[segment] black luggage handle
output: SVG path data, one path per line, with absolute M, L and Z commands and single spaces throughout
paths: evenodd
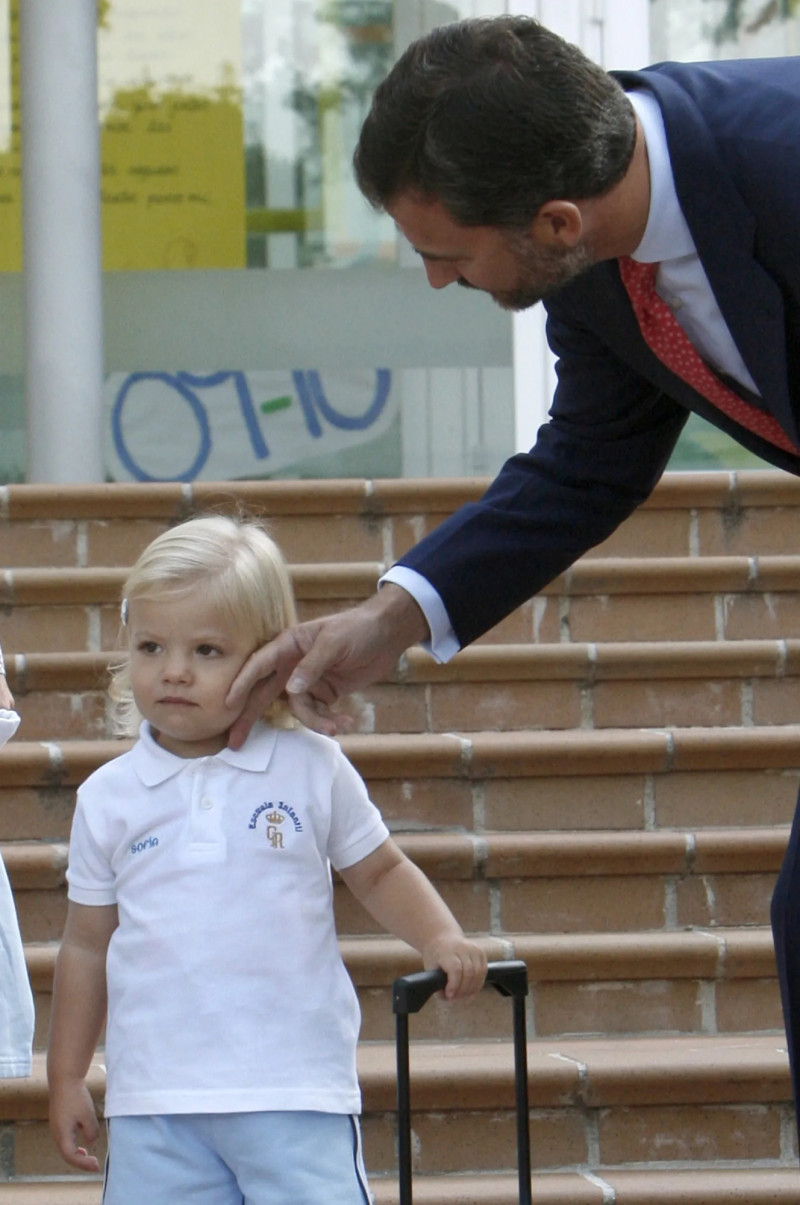
M 413 973 L 394 980 L 392 987 L 393 1011 L 396 1017 L 397 1051 L 397 1103 L 398 1127 L 399 1205 L 412 1205 L 410 1097 L 408 1015 L 419 1011 L 433 994 L 446 986 L 447 977 L 441 969 Z M 515 1098 L 517 1133 L 519 1196 L 520 1205 L 531 1205 L 531 1182 L 525 999 L 528 993 L 527 968 L 522 960 L 508 960 L 488 963 L 486 985 L 492 985 L 501 995 L 512 997 L 515 1071 Z
M 397 1015 L 417 1013 L 435 992 L 445 988 L 447 980 L 445 972 L 437 969 L 412 973 L 394 980 L 392 994 L 393 1012 Z M 499 993 L 504 996 L 523 997 L 528 994 L 527 973 L 526 964 L 520 960 L 488 962 L 485 984 L 494 986 Z

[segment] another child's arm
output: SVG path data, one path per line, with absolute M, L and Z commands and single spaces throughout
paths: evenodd
M 472 997 L 482 988 L 486 973 L 486 956 L 481 947 L 466 937 L 452 913 L 427 877 L 402 852 L 392 839 L 387 839 L 379 848 L 365 858 L 340 872 L 342 879 L 354 895 L 385 929 L 408 943 L 420 952 L 426 969 L 440 968 L 448 975 L 444 994 L 449 1000 Z
M 88 1152 L 98 1137 L 99 1129 L 96 1112 L 85 1080 L 104 1024 L 106 1012 L 106 953 L 111 936 L 118 923 L 116 906 L 88 906 L 70 903 L 65 930 L 56 964 L 47 1066 L 49 1090 L 51 1132 L 61 1154 L 68 1163 L 85 1172 L 99 1171 L 98 1160 Z

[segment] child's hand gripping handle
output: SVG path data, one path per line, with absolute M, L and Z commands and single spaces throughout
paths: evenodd
M 443 989 L 447 980 L 444 972 L 439 969 L 413 973 L 394 980 L 392 987 L 393 1011 L 396 1017 L 397 1049 L 397 1096 L 400 1205 L 412 1205 L 409 1053 L 408 1046 L 408 1015 L 419 1011 L 434 993 Z M 517 1126 L 519 1205 L 531 1205 L 530 1139 L 529 1134 L 527 1054 L 525 1016 L 525 998 L 528 993 L 527 968 L 522 960 L 508 960 L 488 963 L 485 984 L 491 984 L 502 995 L 513 998 L 514 1057 L 515 1061 L 515 1098 Z
M 397 979 L 393 983 L 392 1001 L 394 1013 L 404 1015 L 419 1012 L 431 996 L 445 987 L 448 978 L 441 969 L 412 973 Z M 523 997 L 527 995 L 528 989 L 526 964 L 520 960 L 489 962 L 487 967 L 486 984 L 491 984 L 503 996 Z

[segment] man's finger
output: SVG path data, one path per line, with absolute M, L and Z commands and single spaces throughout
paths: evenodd
M 309 694 L 294 694 L 287 696 L 292 714 L 306 726 L 325 735 L 334 736 L 351 731 L 355 724 L 354 717 L 345 712 L 332 711 L 328 705 Z
M 301 669 L 306 662 L 300 662 L 298 668 L 292 675 L 286 685 L 286 690 L 294 712 L 294 698 L 306 698 L 313 701 L 313 705 L 318 705 L 323 708 L 334 704 L 339 697 L 332 685 L 325 678 L 310 679 L 309 690 L 302 684 L 307 674 Z
M 342 647 L 339 639 L 335 634 L 331 635 L 331 629 L 335 629 L 335 621 L 330 621 L 328 629 L 323 628 L 291 672 L 286 687 L 289 695 L 300 695 L 309 693 L 327 703 L 332 703 L 338 697 L 329 680 L 329 676 L 346 656 L 348 650 Z
M 274 664 L 274 658 L 270 652 L 271 646 L 265 646 L 252 654 L 245 663 L 232 683 L 225 701 L 227 707 L 233 710 L 238 710 L 254 689 L 257 683 L 264 683 L 263 697 L 265 702 L 281 693 L 285 683 L 280 683 Z
M 228 741 L 229 747 L 235 750 L 240 748 L 244 743 L 251 729 L 274 697 L 272 693 L 271 682 L 266 682 L 261 689 L 256 687 L 251 693 L 243 709 L 230 728 Z

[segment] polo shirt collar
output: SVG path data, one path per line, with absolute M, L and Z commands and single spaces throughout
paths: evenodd
M 196 765 L 200 761 L 217 760 L 238 769 L 254 772 L 263 772 L 268 766 L 277 741 L 278 730 L 259 722 L 253 728 L 241 749 L 235 750 L 227 747 L 211 758 L 195 759 L 181 758 L 163 748 L 153 739 L 148 722 L 144 721 L 140 726 L 139 739 L 131 751 L 133 768 L 144 785 L 150 787 L 156 786 Z
M 677 196 L 662 114 L 658 102 L 652 94 L 644 90 L 637 90 L 626 93 L 641 123 L 647 150 L 650 178 L 650 208 L 643 238 L 630 258 L 645 263 L 655 263 L 672 260 L 696 253 L 696 248 Z

